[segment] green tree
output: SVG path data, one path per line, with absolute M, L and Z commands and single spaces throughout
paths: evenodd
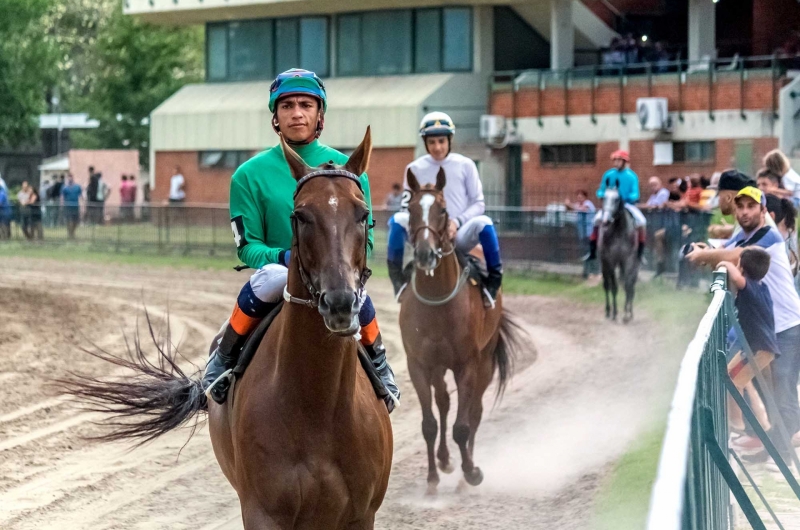
M 73 146 L 85 148 L 135 148 L 140 150 L 140 161 L 146 162 L 149 149 L 149 114 L 161 103 L 185 84 L 202 80 L 204 73 L 204 40 L 202 27 L 179 28 L 146 24 L 133 17 L 123 15 L 120 0 L 55 0 L 56 4 L 50 13 L 50 25 L 56 28 L 53 39 L 60 52 L 59 65 L 61 72 L 60 90 L 65 109 L 70 112 L 85 112 L 101 122 L 98 129 L 71 131 Z
M 48 29 L 42 20 L 50 6 L 50 0 L 1 0 L 0 5 L 0 144 L 16 147 L 21 144 L 34 142 L 37 138 L 38 129 L 37 116 L 45 111 L 47 87 L 52 85 L 57 76 L 54 48 L 46 37 Z

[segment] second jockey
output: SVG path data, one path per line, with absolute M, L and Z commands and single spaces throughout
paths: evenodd
M 484 215 L 485 205 L 482 185 L 476 164 L 469 158 L 451 151 L 452 140 L 455 133 L 455 127 L 451 118 L 443 112 L 432 112 L 425 116 L 420 125 L 420 133 L 428 153 L 407 166 L 415 175 L 420 185 L 435 184 L 437 174 L 440 168 L 444 169 L 447 183 L 443 191 L 450 223 L 447 235 L 455 244 L 458 251 L 467 253 L 480 243 L 483 247 L 488 273 L 485 285 L 490 304 L 494 302 L 502 283 L 503 270 L 498 239 L 492 219 Z M 405 243 L 408 238 L 409 215 L 406 210 L 393 215 L 389 222 L 388 251 L 388 271 L 397 296 L 406 282 L 403 272 L 403 259 Z M 407 198 L 402 206 L 404 210 L 407 206 Z
M 242 289 L 217 347 L 209 359 L 203 381 L 206 394 L 219 404 L 225 403 L 231 380 L 230 371 L 234 368 L 246 339 L 261 320 L 280 302 L 287 280 L 293 234 L 291 222 L 296 184 L 281 147 L 278 145 L 256 155 L 238 168 L 231 179 L 230 198 L 231 222 L 239 258 L 255 271 Z M 327 99 L 324 84 L 313 72 L 294 68 L 279 75 L 270 88 L 269 107 L 275 132 L 283 137 L 310 168 L 329 162 L 342 165 L 349 161 L 347 156 L 320 143 L 318 139 L 323 130 Z M 361 341 L 387 390 L 399 398 L 399 391 L 391 368 L 388 364 L 372 301 L 367 295 L 359 314 Z M 372 209 L 367 173 L 359 176 L 367 205 Z M 370 228 L 367 248 L 370 253 L 373 246 L 373 236 Z M 385 402 L 391 413 L 395 402 L 387 395 Z
M 635 205 L 639 200 L 640 196 L 638 175 L 629 168 L 630 157 L 627 151 L 617 150 L 610 156 L 614 167 L 605 172 L 602 178 L 600 186 L 597 192 L 597 197 L 603 199 L 605 195 L 605 190 L 612 187 L 617 188 L 626 209 L 632 216 L 637 230 L 639 242 L 638 251 L 638 257 L 640 261 L 645 248 L 646 236 L 646 220 L 643 214 Z M 602 218 L 602 210 L 599 210 L 595 216 L 593 229 L 590 239 L 590 252 L 585 261 L 596 259 L 600 219 Z

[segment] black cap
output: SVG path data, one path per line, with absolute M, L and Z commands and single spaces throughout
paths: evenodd
M 719 180 L 718 189 L 721 190 L 726 190 L 739 191 L 744 188 L 750 186 L 756 187 L 757 185 L 753 179 L 733 168 L 722 173 Z

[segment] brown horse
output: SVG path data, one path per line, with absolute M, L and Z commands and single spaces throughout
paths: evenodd
M 269 329 L 246 372 L 236 383 L 229 400 L 223 405 L 205 401 L 199 380 L 186 377 L 169 357 L 158 364 L 149 363 L 142 354 L 125 364 L 138 372 L 133 378 L 119 382 L 104 382 L 84 379 L 71 384 L 72 393 L 90 400 L 99 408 L 136 421 L 124 424 L 107 439 L 134 438 L 149 440 L 188 421 L 207 406 L 213 449 L 224 474 L 239 495 L 245 529 L 348 529 L 371 529 L 386 492 L 392 460 L 392 430 L 386 407 L 377 397 L 358 359 L 355 335 L 364 287 L 368 274 L 366 248 L 368 208 L 357 177 L 366 170 L 371 150 L 370 130 L 342 170 L 327 165 L 318 170 L 310 169 L 284 142 L 283 150 L 298 185 L 293 216 L 294 234 L 286 294 L 287 302 Z
M 422 431 L 428 450 L 428 494 L 435 494 L 439 479 L 434 453 L 438 427 L 432 411 L 432 386 L 435 392 L 441 423 L 440 442 L 437 454 L 440 468 L 448 474 L 453 471 L 446 439 L 450 400 L 444 376 L 448 369 L 453 371 L 458 391 L 458 408 L 452 436 L 460 449 L 464 480 L 474 487 L 483 481 L 483 472 L 473 463 L 474 439 L 483 414 L 482 398 L 496 371 L 499 375 L 498 398 L 502 393 L 511 372 L 514 356 L 521 346 L 522 331 L 503 309 L 502 294 L 498 294 L 494 308 L 485 308 L 479 287 L 468 281 L 467 271 L 463 270 L 456 255 L 453 242 L 447 236 L 448 219 L 443 192 L 446 182 L 445 172 L 440 168 L 435 186 L 421 187 L 410 169 L 406 176 L 412 194 L 409 204 L 409 239 L 414 248 L 414 270 L 408 287 L 400 295 L 401 306 L 399 320 L 411 378 L 422 408 Z

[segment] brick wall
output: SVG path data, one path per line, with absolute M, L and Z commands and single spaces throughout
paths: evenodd
M 234 169 L 200 169 L 197 151 L 162 151 L 155 154 L 155 186 L 151 193 L 151 201 L 157 203 L 168 201 L 170 177 L 173 175 L 175 166 L 180 166 L 181 171 L 185 178 L 186 203 L 228 204 L 230 180 Z
M 586 189 L 592 198 L 599 185 L 602 174 L 611 167 L 610 154 L 619 147 L 618 142 L 597 143 L 596 165 L 579 165 L 555 167 L 541 167 L 539 145 L 531 143 L 524 144 L 522 169 L 523 191 L 526 206 L 542 206 L 554 201 L 560 201 L 567 197 L 573 198 L 576 191 L 580 189 Z M 646 186 L 650 176 L 659 176 L 666 182 L 669 178 L 685 176 L 696 173 L 709 177 L 716 171 L 721 171 L 736 165 L 735 153 L 738 140 L 724 139 L 716 141 L 715 159 L 713 163 L 705 164 L 675 164 L 668 166 L 653 166 L 653 141 L 630 141 L 631 168 L 640 177 L 640 189 L 645 200 L 649 192 Z M 777 147 L 777 138 L 760 138 L 745 142 L 745 147 L 751 141 L 753 168 L 748 171 L 753 175 L 759 166 L 763 157 L 768 151 Z
M 604 77 L 593 93 L 588 82 L 577 83 L 565 93 L 563 86 L 551 86 L 544 89 L 540 95 L 536 87 L 521 87 L 516 96 L 516 117 L 554 116 L 592 114 L 592 99 L 594 99 L 594 113 L 602 114 L 632 113 L 636 111 L 636 99 L 643 97 L 667 97 L 669 111 L 700 111 L 709 109 L 722 110 L 739 109 L 742 95 L 745 110 L 765 111 L 771 109 L 773 84 L 768 74 L 761 72 L 750 72 L 742 91 L 740 87 L 739 75 L 732 73 L 719 73 L 711 89 L 711 102 L 709 106 L 709 88 L 707 75 L 700 74 L 692 75 L 679 91 L 676 74 L 656 76 L 649 90 L 646 79 L 640 77 L 630 78 L 621 91 L 619 83 Z M 491 113 L 512 117 L 512 92 L 498 90 L 493 93 L 491 99 Z M 785 84 L 782 80 L 774 85 L 776 92 Z
M 227 204 L 229 199 L 229 185 L 234 169 L 200 169 L 197 151 L 162 151 L 155 154 L 155 166 L 156 184 L 151 194 L 151 200 L 156 203 L 168 201 L 169 180 L 176 165 L 180 166 L 185 179 L 186 203 Z M 372 153 L 369 172 L 373 201 L 376 206 L 383 205 L 393 182 L 402 183 L 403 173 L 406 165 L 414 158 L 414 148 L 375 148 Z

